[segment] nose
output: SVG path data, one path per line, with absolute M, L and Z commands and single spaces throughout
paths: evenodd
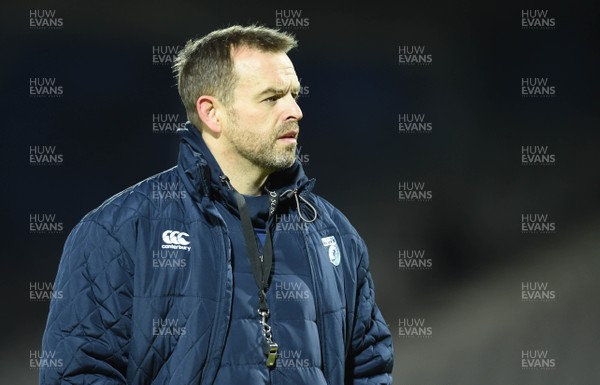
M 286 115 L 287 115 L 285 120 L 301 120 L 303 116 L 303 113 L 296 100 L 291 94 L 287 95 L 288 102 L 286 106 Z

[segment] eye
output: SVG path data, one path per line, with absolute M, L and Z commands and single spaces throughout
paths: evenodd
M 262 100 L 266 102 L 272 103 L 276 102 L 281 96 L 282 95 L 274 95 Z

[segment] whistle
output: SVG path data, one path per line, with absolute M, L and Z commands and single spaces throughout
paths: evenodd
M 265 342 L 263 346 L 263 351 L 266 356 L 267 356 L 266 365 L 269 368 L 273 368 L 275 365 L 277 356 L 278 348 L 278 344 L 274 342 Z

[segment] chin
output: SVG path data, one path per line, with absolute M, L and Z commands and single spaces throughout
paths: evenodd
M 289 168 L 294 165 L 296 158 L 295 160 L 295 156 L 293 159 L 284 161 L 274 162 L 273 162 L 269 168 L 272 172 L 281 171 L 286 169 Z

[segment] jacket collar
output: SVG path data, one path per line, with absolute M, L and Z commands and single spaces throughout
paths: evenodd
M 236 206 L 232 191 L 222 179 L 225 175 L 205 143 L 198 129 L 188 121 L 184 127 L 177 131 L 180 137 L 180 146 L 178 162 L 178 167 L 186 188 L 195 199 L 199 201 L 204 197 L 211 197 L 215 195 L 224 198 L 232 207 Z M 302 192 L 308 193 L 314 185 L 314 179 L 308 179 L 300 162 L 296 160 L 293 165 L 286 169 L 271 174 L 267 180 L 266 187 L 269 191 L 275 191 L 284 199 L 291 197 Z

